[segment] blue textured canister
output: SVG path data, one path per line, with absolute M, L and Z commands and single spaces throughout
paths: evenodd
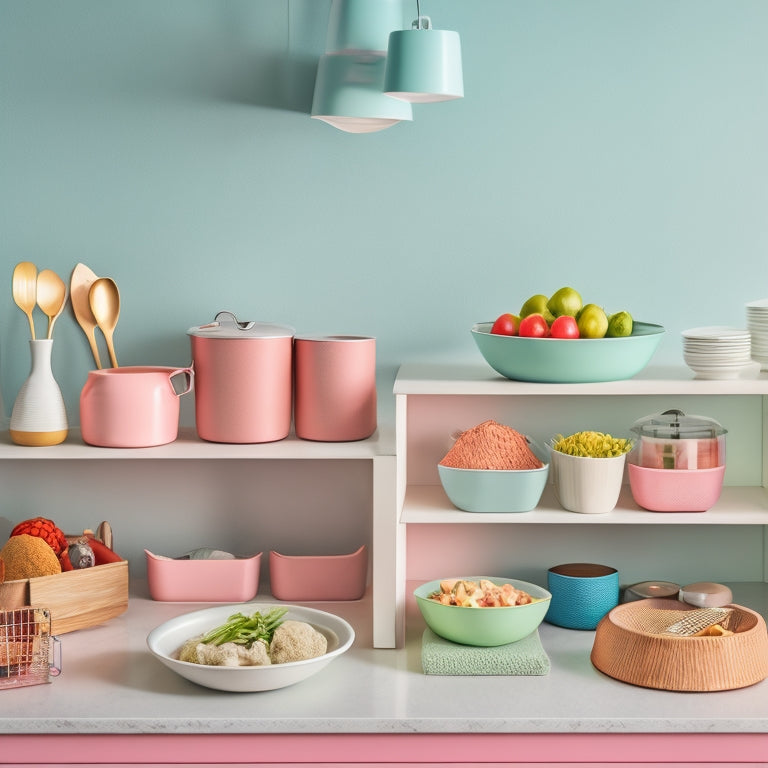
M 555 566 L 549 569 L 547 574 L 548 588 L 552 597 L 545 621 L 551 624 L 567 628 L 585 630 L 594 630 L 601 619 L 619 603 L 619 575 L 617 570 L 609 566 L 586 563 L 573 563 Z

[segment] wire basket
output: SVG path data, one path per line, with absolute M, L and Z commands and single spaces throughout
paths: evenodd
M 51 634 L 51 617 L 48 609 L 23 607 L 12 610 L 0 610 L 0 689 L 33 685 L 47 683 L 61 672 L 60 655 L 60 645 L 58 639 Z

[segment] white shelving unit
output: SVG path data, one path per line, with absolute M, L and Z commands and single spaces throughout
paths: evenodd
M 492 568 L 510 567 L 507 551 L 516 567 L 553 566 L 546 557 L 559 558 L 579 549 L 627 560 L 629 576 L 646 561 L 658 569 L 664 565 L 684 576 L 702 559 L 712 557 L 724 579 L 730 573 L 736 580 L 768 582 L 768 376 L 731 380 L 697 380 L 687 368 L 649 368 L 630 380 L 581 384 L 548 384 L 511 381 L 498 376 L 486 365 L 405 364 L 400 368 L 394 386 L 396 405 L 397 523 L 391 535 L 396 551 L 398 629 L 403 625 L 406 580 L 426 579 L 426 573 L 412 573 L 423 563 L 434 571 L 429 577 L 456 575 L 457 561 L 483 563 L 483 549 Z M 602 515 L 580 515 L 562 510 L 549 483 L 537 508 L 525 513 L 493 514 L 468 513 L 455 509 L 441 488 L 436 465 L 450 446 L 453 433 L 493 418 L 543 442 L 556 434 L 591 428 L 629 437 L 629 427 L 639 418 L 671 407 L 716 418 L 728 429 L 725 487 L 717 504 L 705 513 L 656 513 L 640 509 L 626 484 L 615 511 Z M 418 551 L 412 552 L 410 530 L 421 531 L 413 537 Z M 528 540 L 533 551 L 528 556 L 521 541 Z
M 74 429 L 64 444 L 43 449 L 15 446 L 5 432 L 0 439 L 0 476 L 6 501 L 17 518 L 30 480 L 47 472 L 65 487 L 50 490 L 46 499 L 59 498 L 72 509 L 93 496 L 92 484 L 103 475 L 99 491 L 105 496 L 115 484 L 123 497 L 133 497 L 137 461 L 153 468 L 139 475 L 135 489 L 141 497 L 141 483 L 163 488 L 192 474 L 203 474 L 212 466 L 238 466 L 238 482 L 250 473 L 251 462 L 308 462 L 314 467 L 326 462 L 369 462 L 371 466 L 372 632 L 374 648 L 391 648 L 404 644 L 407 582 L 452 572 L 471 553 L 483 573 L 494 564 L 517 569 L 543 568 L 589 545 L 598 553 L 615 554 L 631 564 L 631 548 L 652 550 L 657 563 L 673 561 L 684 576 L 698 558 L 720 562 L 714 580 L 768 582 L 768 376 L 732 381 L 698 381 L 685 369 L 650 369 L 627 381 L 569 385 L 516 382 L 501 378 L 485 365 L 402 365 L 395 382 L 395 426 L 383 423 L 369 440 L 349 443 L 314 443 L 291 436 L 275 443 L 246 445 L 208 443 L 197 438 L 193 428 L 183 428 L 174 444 L 143 449 L 104 449 L 86 445 Z M 559 432 L 587 428 L 623 433 L 637 418 L 672 406 L 717 418 L 728 430 L 726 486 L 716 507 L 704 513 L 651 513 L 638 508 L 626 487 L 616 509 L 607 515 L 579 515 L 561 510 L 549 486 L 537 508 L 531 512 L 497 515 L 464 513 L 454 508 L 441 489 L 436 467 L 456 431 L 493 417 L 541 440 Z M 102 518 L 118 527 L 146 525 L 153 512 L 134 515 L 128 498 L 116 498 L 117 519 L 106 509 Z M 136 533 L 130 549 L 120 553 L 138 563 L 143 556 Z M 681 544 L 681 532 L 697 531 L 695 547 Z M 195 491 L 179 486 L 178 497 L 181 506 Z M 157 520 L 172 527 L 175 518 L 160 511 Z M 290 467 L 287 474 L 299 485 L 301 476 Z M 225 489 L 230 476 L 215 479 Z M 652 538 L 661 526 L 664 540 Z M 201 500 L 193 514 L 202 518 Z M 742 529 L 737 539 L 727 532 Z M 196 488 L 208 488 L 202 478 Z M 18 461 L 27 468 L 17 472 Z
M 176 441 L 166 445 L 148 448 L 100 448 L 84 444 L 78 429 L 73 429 L 63 444 L 47 447 L 23 447 L 13 444 L 7 432 L 0 437 L 0 476 L 4 489 L 5 504 L 19 509 L 19 502 L 29 490 L 29 477 L 40 478 L 54 473 L 60 486 L 55 492 L 56 509 L 51 508 L 48 515 L 67 524 L 67 508 L 75 508 L 94 495 L 94 484 L 102 477 L 101 495 L 108 495 L 110 480 L 121 489 L 131 488 L 138 461 L 153 466 L 149 480 L 142 473 L 135 489 L 138 498 L 142 492 L 141 483 L 148 482 L 161 489 L 164 496 L 176 498 L 181 509 L 178 520 L 165 514 L 167 501 L 163 502 L 157 525 L 184 525 L 184 508 L 191 489 L 183 487 L 176 489 L 164 487 L 185 477 L 184 472 L 170 471 L 169 462 L 175 467 L 182 462 L 193 472 L 202 472 L 201 466 L 223 463 L 241 466 L 243 462 L 287 461 L 292 462 L 351 462 L 369 462 L 371 466 L 372 499 L 371 504 L 373 541 L 381 537 L 382 521 L 394 520 L 396 485 L 393 428 L 381 423 L 373 436 L 363 441 L 332 443 L 301 440 L 292 435 L 283 440 L 271 443 L 242 445 L 205 442 L 197 437 L 194 428 L 182 428 Z M 395 647 L 394 596 L 388 588 L 395 578 L 392 568 L 395 559 L 381 555 L 388 550 L 383 541 L 372 558 L 372 589 L 367 593 L 373 601 L 373 641 L 375 647 Z M 119 532 L 134 523 L 129 501 L 118 498 L 104 510 L 102 519 L 108 519 Z M 120 536 L 120 554 L 138 564 L 145 558 L 141 546 Z M 34 462 L 35 472 L 18 473 L 16 462 Z M 152 531 L 143 531 L 143 541 L 151 545 Z M 292 476 L 292 483 L 301 484 L 300 471 Z M 39 508 L 34 506 L 34 514 L 46 514 Z M 5 509 L 0 509 L 0 515 L 13 514 Z M 296 530 L 296 537 L 302 536 L 302 531 Z M 325 536 L 335 535 L 332 529 Z M 140 539 L 131 531 L 135 540 Z

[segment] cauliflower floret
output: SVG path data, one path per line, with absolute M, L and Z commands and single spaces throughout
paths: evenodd
M 199 664 L 214 666 L 259 666 L 270 665 L 271 661 L 264 643 L 256 641 L 250 647 L 230 642 L 219 645 L 201 643 L 199 638 L 190 639 L 182 646 L 179 656 L 179 660 Z
M 305 622 L 286 620 L 275 631 L 270 647 L 270 656 L 273 664 L 305 660 L 321 656 L 327 652 L 327 640 L 324 635 Z

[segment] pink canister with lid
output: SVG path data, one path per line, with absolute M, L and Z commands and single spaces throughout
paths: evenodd
M 190 328 L 187 332 L 191 339 L 193 366 L 195 373 L 195 412 L 197 433 L 201 439 L 223 443 L 257 443 L 277 441 L 287 437 L 290 431 L 292 404 L 292 362 L 294 329 L 285 325 L 252 321 L 240 322 L 231 312 L 219 312 L 212 323 Z

